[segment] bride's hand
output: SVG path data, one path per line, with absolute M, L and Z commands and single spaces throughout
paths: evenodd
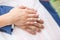
M 40 20 L 38 19 L 38 15 L 35 14 L 35 12 L 32 13 L 31 11 L 35 11 L 34 9 L 25 8 L 29 10 L 32 10 L 29 12 L 28 13 L 31 13 L 27 15 L 26 15 L 27 17 L 26 19 L 23 20 L 19 20 L 19 21 L 15 22 L 15 24 L 17 27 L 21 28 L 26 31 L 29 32 L 30 34 L 36 34 L 37 32 L 40 32 L 42 28 L 43 29 L 45 27 L 43 26 L 43 20 Z M 21 22 L 24 22 L 23 24 Z M 24 22 L 25 21 L 25 22 Z M 21 24 L 20 23 L 21 23 Z M 21 25 L 22 24 L 22 25 Z

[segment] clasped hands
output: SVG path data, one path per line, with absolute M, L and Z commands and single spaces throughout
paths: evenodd
M 20 28 L 26 31 L 31 34 L 35 34 L 39 32 L 42 32 L 40 31 L 44 28 L 43 23 L 44 23 L 43 20 L 37 18 L 40 16 L 38 15 L 36 10 L 31 8 L 26 8 L 28 7 L 20 6 L 22 7 L 17 7 L 13 8 L 10 12 L 11 15 L 13 15 L 12 18 L 13 19 L 12 24 L 15 24 L 15 26 Z

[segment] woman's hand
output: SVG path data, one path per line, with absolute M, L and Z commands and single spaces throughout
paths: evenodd
M 33 17 L 37 16 L 36 13 L 36 11 L 32 9 L 32 10 L 27 8 L 23 6 L 21 7 L 17 7 L 12 9 L 9 13 L 9 15 L 11 18 L 12 19 L 11 22 L 14 23 L 17 21 L 20 21 L 20 25 L 23 25 L 27 20 L 26 19 L 31 16 Z M 28 15 L 29 15 L 29 16 L 28 17 Z
M 26 13 L 26 17 L 28 18 L 23 17 L 25 18 L 22 20 L 21 19 L 15 22 L 15 25 L 20 28 L 21 28 L 26 31 L 30 33 L 31 34 L 37 34 L 35 33 L 42 31 L 40 30 L 44 28 L 43 24 L 43 20 L 39 20 L 38 17 L 37 12 L 33 9 L 27 8 L 24 9 L 31 10 L 29 13 L 28 11 L 28 16 Z M 36 12 L 30 13 L 33 11 L 34 11 Z

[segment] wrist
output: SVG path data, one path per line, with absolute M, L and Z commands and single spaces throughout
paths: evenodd
M 12 15 L 14 14 L 8 13 L 7 16 L 8 21 L 9 19 L 9 23 L 13 24 L 15 20 L 14 16 Z
M 12 24 L 12 20 L 8 13 L 7 14 L 1 15 L 0 18 L 0 25 L 1 27 Z
M 8 13 L 4 15 L 3 16 L 4 20 L 5 19 L 8 24 L 12 24 L 13 20 L 13 16 L 9 13 Z M 4 18 L 4 17 L 5 17 L 6 18 Z

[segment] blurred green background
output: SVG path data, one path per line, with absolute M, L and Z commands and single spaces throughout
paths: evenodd
M 55 9 L 59 16 L 60 18 L 60 0 L 50 0 L 50 2 Z

